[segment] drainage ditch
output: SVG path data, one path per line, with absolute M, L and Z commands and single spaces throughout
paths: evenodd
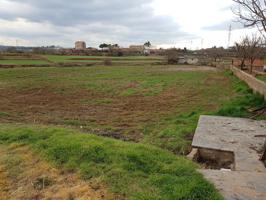
M 216 150 L 203 148 L 197 148 L 199 149 L 194 149 L 188 157 L 192 159 L 194 161 L 200 164 L 203 168 L 207 169 L 220 170 L 227 170 L 234 171 L 235 169 L 235 157 L 233 152 L 227 151 Z

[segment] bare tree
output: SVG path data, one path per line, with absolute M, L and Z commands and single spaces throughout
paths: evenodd
M 240 60 L 241 62 L 240 66 L 241 70 L 244 70 L 245 64 L 246 59 L 247 61 L 248 56 L 248 52 L 247 48 L 248 44 L 248 37 L 246 37 L 241 40 L 241 41 L 237 43 L 236 41 L 235 46 L 235 47 L 237 55 L 237 56 Z
M 215 64 L 215 67 L 217 67 L 217 63 L 219 63 L 220 62 L 222 57 L 225 55 L 225 51 L 223 47 L 217 47 L 215 46 L 207 50 L 207 54 L 211 57 L 212 57 Z
M 236 9 L 233 9 L 234 13 L 238 16 L 240 20 L 244 25 L 246 27 L 252 27 L 256 26 L 263 35 L 265 38 L 266 36 L 266 0 L 232 0 L 238 5 Z
M 255 61 L 259 56 L 262 51 L 262 46 L 263 40 L 262 38 L 255 35 L 251 36 L 253 37 L 248 37 L 247 44 L 247 53 L 250 64 L 250 73 L 254 72 L 253 71 L 253 66 Z
M 245 61 L 247 61 L 248 60 L 250 64 L 250 73 L 254 72 L 253 71 L 254 61 L 255 63 L 256 58 L 258 58 L 263 48 L 262 49 L 263 40 L 262 38 L 255 35 L 251 36 L 253 37 L 249 37 L 247 36 L 240 41 L 242 42 L 236 43 L 236 50 L 238 57 L 241 61 L 240 68 L 241 66 L 241 70 L 243 70 L 245 65 Z

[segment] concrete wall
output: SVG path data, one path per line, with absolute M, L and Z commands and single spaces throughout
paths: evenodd
M 214 166 L 217 168 L 225 168 L 233 170 L 235 169 L 235 157 L 233 152 L 216 150 L 203 148 L 199 148 L 198 150 L 199 155 L 198 159 L 205 161 L 211 161 L 217 164 L 219 166 Z
M 246 82 L 253 91 L 258 92 L 263 95 L 266 100 L 266 83 L 263 81 L 259 80 L 251 75 L 246 73 L 235 67 L 231 67 L 232 72 L 240 79 Z

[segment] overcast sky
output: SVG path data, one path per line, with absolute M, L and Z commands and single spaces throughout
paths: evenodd
M 88 46 L 97 47 L 101 43 L 117 43 L 121 46 L 127 46 L 131 44 L 141 44 L 149 40 L 154 45 L 161 47 L 179 47 L 196 48 L 216 46 L 228 46 L 228 34 L 229 24 L 233 27 L 231 44 L 246 34 L 250 34 L 252 30 L 243 29 L 242 25 L 234 22 L 235 19 L 230 8 L 233 6 L 232 0 L 127 0 L 21 0 L 0 0 L 0 45 L 41 45 L 58 45 L 71 48 L 76 40 L 82 40 L 86 41 Z

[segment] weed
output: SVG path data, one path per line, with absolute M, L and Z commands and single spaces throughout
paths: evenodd
M 36 179 L 33 183 L 34 188 L 37 190 L 42 190 L 52 185 L 53 181 L 48 177 L 44 176 L 45 177 L 40 177 Z
M 15 180 L 19 179 L 20 174 L 23 172 L 23 163 L 22 158 L 16 155 L 10 154 L 6 156 L 2 158 L 1 158 L 0 162 L 4 165 L 4 167 L 8 174 L 8 177 Z
M 6 117 L 11 116 L 6 112 L 0 112 L 0 117 Z

